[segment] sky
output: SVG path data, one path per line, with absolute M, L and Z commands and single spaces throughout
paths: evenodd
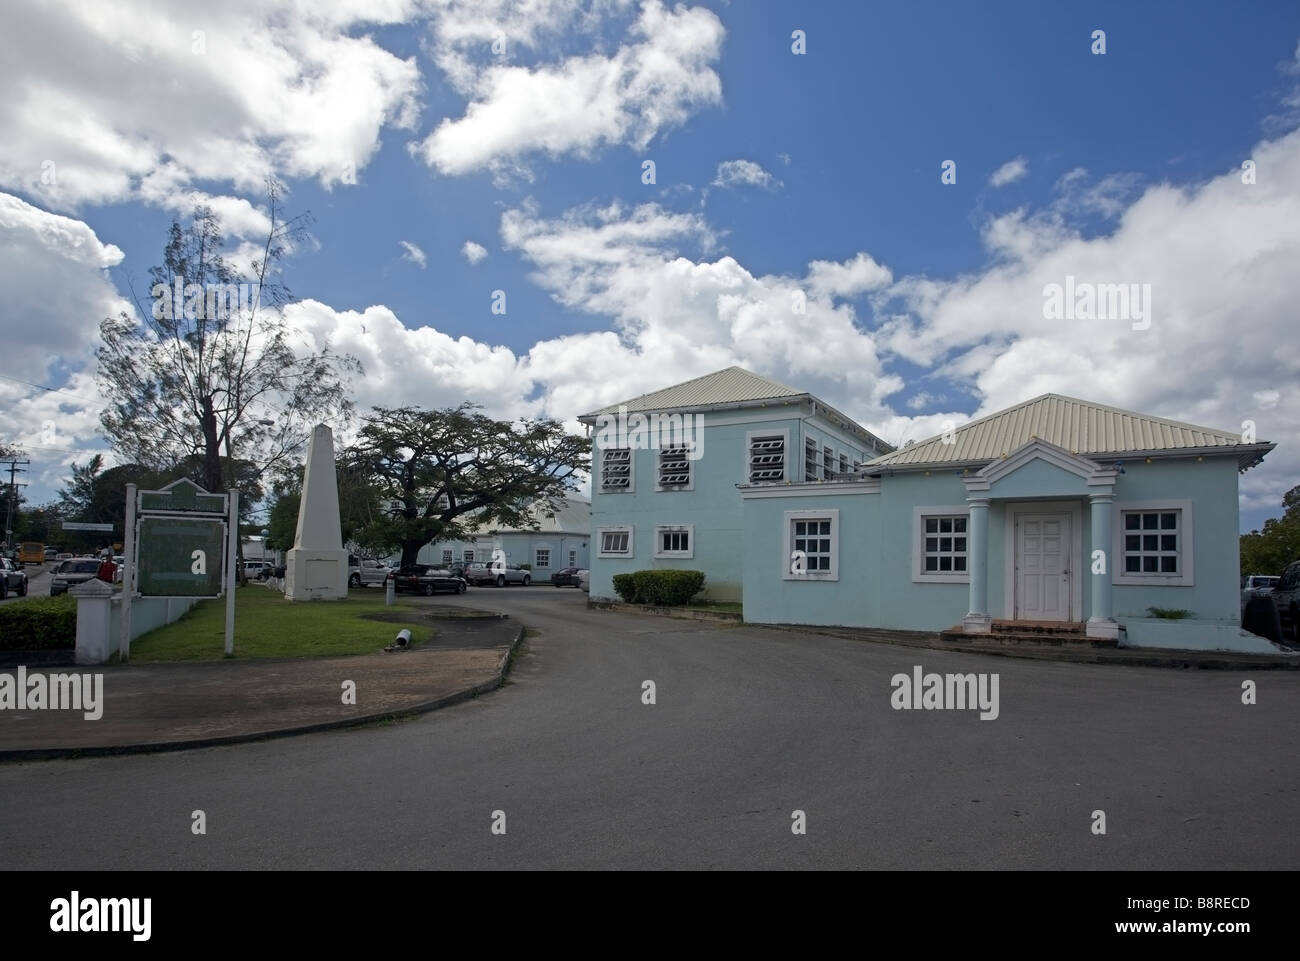
M 101 319 L 128 310 L 162 253 L 169 224 L 203 202 L 220 214 L 235 262 L 246 260 L 267 228 L 264 179 L 279 178 L 289 214 L 311 214 L 310 234 L 289 251 L 282 276 L 295 297 L 285 313 L 304 350 L 327 347 L 357 356 L 365 372 L 351 387 L 357 407 L 480 403 L 493 417 L 554 416 L 578 431 L 578 414 L 735 364 L 819 396 L 893 444 L 920 439 L 1048 391 L 1275 441 L 1280 446 L 1240 479 L 1242 530 L 1256 529 L 1300 478 L 1300 11 L 1296 2 L 847 2 L 566 0 L 8 0 L 0 45 L 0 315 L 0 441 L 21 443 L 30 458 L 28 501 L 51 501 L 72 464 L 104 451 L 94 354 Z M 1046 289 L 1072 283 L 1136 285 L 1131 316 L 1062 317 L 1046 309 Z

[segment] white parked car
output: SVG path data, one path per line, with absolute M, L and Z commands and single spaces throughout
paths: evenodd
M 579 582 L 579 586 L 582 591 L 589 593 L 589 588 L 590 570 L 581 570 L 578 572 Z
M 1276 586 L 1280 578 L 1276 576 L 1258 575 L 1246 575 L 1243 579 L 1240 597 L 1241 609 L 1243 613 L 1249 600 L 1255 596 L 1271 594 Z

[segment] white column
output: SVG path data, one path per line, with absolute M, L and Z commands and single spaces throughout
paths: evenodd
M 990 633 L 992 620 L 988 612 L 987 550 L 988 534 L 988 520 L 990 499 L 986 497 L 968 497 L 969 515 L 967 538 L 967 564 L 969 576 L 969 611 L 963 620 L 964 633 Z
M 108 584 L 95 578 L 70 588 L 68 593 L 77 600 L 75 663 L 91 665 L 108 663 L 113 649 L 111 631 L 113 590 Z
M 1087 636 L 1108 639 L 1118 639 L 1118 624 L 1112 617 L 1112 587 L 1113 565 L 1119 559 L 1112 557 L 1112 527 L 1113 493 L 1099 493 L 1090 495 L 1091 544 L 1089 561 L 1091 573 L 1091 594 L 1090 615 L 1086 627 Z

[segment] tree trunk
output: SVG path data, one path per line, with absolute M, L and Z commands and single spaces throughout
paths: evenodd
M 401 566 L 404 567 L 417 563 L 418 554 L 420 550 L 426 542 L 417 540 L 402 541 Z
M 204 438 L 204 485 L 210 493 L 219 493 L 223 491 L 223 470 L 220 454 L 216 415 L 213 409 L 211 395 L 203 398 L 203 408 L 201 421 Z

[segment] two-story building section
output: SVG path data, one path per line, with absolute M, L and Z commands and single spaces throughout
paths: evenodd
M 892 447 L 840 412 L 814 396 L 735 366 L 582 415 L 579 420 L 593 429 L 591 598 L 612 600 L 614 574 L 654 568 L 700 569 L 706 576 L 705 596 L 718 601 L 740 601 L 743 581 L 743 502 L 738 485 L 779 485 L 830 480 L 853 473 L 861 464 L 892 451 Z

